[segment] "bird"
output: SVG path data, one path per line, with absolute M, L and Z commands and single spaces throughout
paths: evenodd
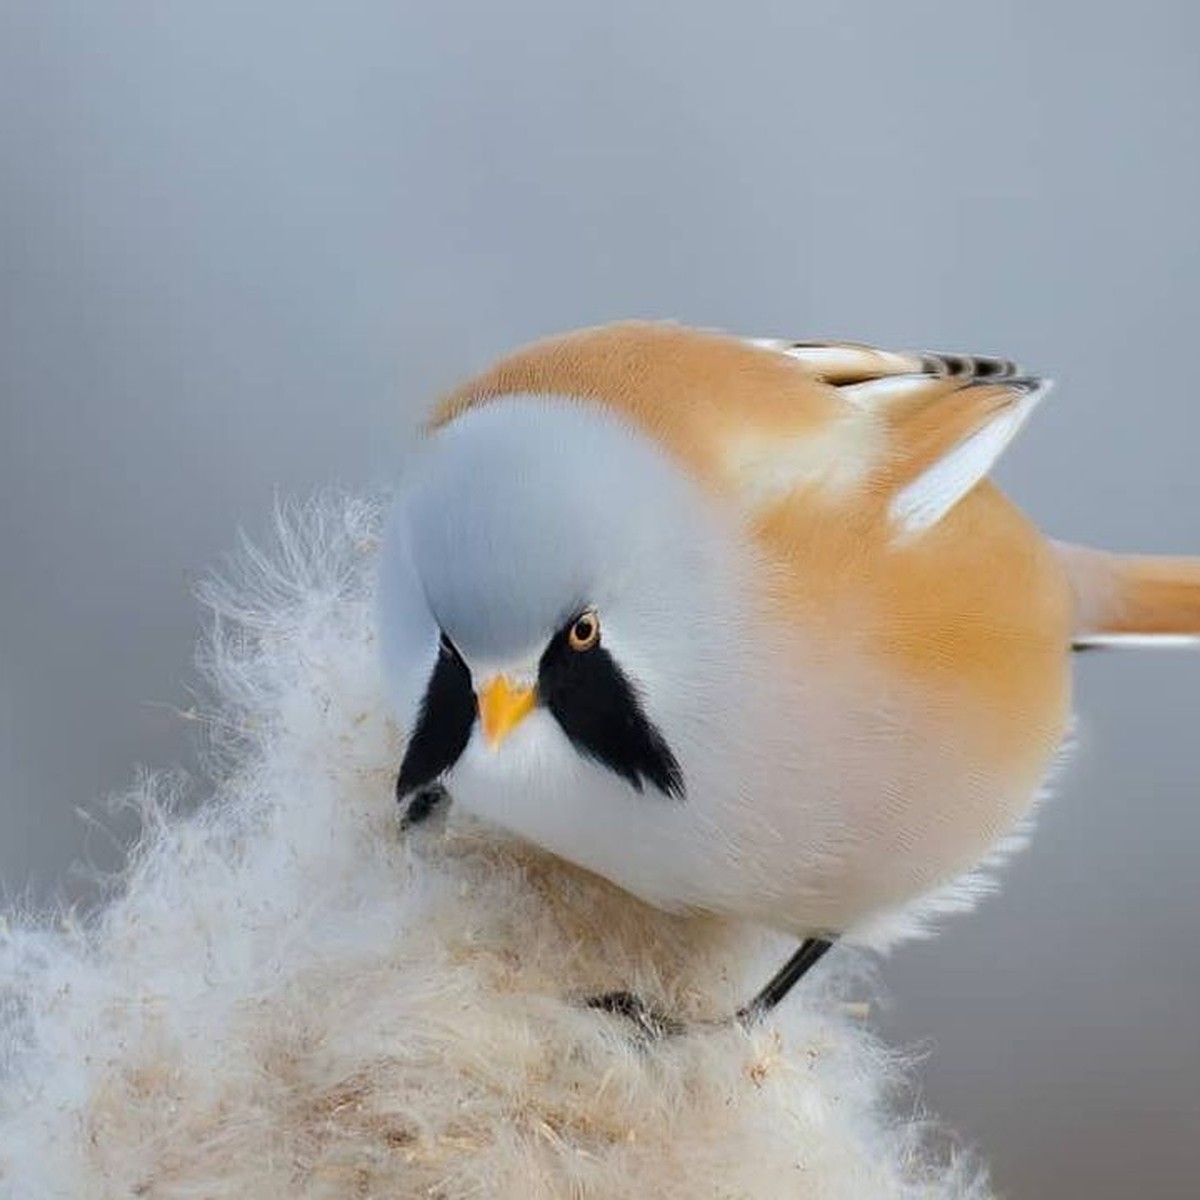
M 980 868 L 1017 837 L 1070 739 L 1073 652 L 1096 647 L 1200 643 L 1200 558 L 1112 553 L 1049 537 L 988 476 L 1051 385 L 999 357 L 882 350 L 865 344 L 746 337 L 664 321 L 624 321 L 548 337 L 513 352 L 437 401 L 392 499 L 383 530 L 377 599 L 383 671 L 394 715 L 408 733 L 395 791 L 415 822 L 446 799 L 666 911 L 738 918 L 796 937 L 799 948 L 737 1015 L 745 1021 L 767 1014 L 836 942 L 882 944 L 966 903 Z M 628 993 L 610 993 L 597 1006 L 626 1012 Z

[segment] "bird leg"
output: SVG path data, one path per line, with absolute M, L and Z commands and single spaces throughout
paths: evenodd
M 833 940 L 813 937 L 805 940 L 798 949 L 760 991 L 755 998 L 737 1012 L 736 1017 L 743 1025 L 752 1025 L 765 1016 L 784 998 L 793 987 L 833 946 Z
M 738 1010 L 732 1019 L 747 1027 L 752 1026 L 768 1014 L 833 946 L 834 941 L 821 938 L 808 938 L 795 952 L 750 1003 Z M 628 991 L 615 991 L 588 998 L 585 1002 L 587 1007 L 625 1017 L 647 1036 L 655 1038 L 680 1034 L 687 1031 L 688 1023 L 651 1008 L 637 995 Z M 728 1024 L 730 1018 L 715 1022 L 705 1021 L 698 1024 L 708 1026 Z

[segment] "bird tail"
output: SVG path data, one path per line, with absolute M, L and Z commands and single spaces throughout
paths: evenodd
M 1073 587 L 1077 606 L 1077 623 L 1073 644 L 1076 649 L 1112 646 L 1200 646 L 1200 557 L 1184 557 L 1113 554 L 1067 543 L 1055 543 Z

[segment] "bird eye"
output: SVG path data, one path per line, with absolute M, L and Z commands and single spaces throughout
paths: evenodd
M 584 652 L 593 648 L 598 644 L 600 636 L 600 626 L 597 614 L 589 609 L 576 618 L 568 633 L 568 642 L 573 651 Z

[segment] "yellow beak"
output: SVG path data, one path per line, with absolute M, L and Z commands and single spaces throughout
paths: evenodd
M 478 695 L 477 702 L 482 728 L 488 743 L 494 750 L 529 713 L 536 704 L 536 693 L 533 687 L 512 687 L 506 678 L 498 676 L 486 684 Z

